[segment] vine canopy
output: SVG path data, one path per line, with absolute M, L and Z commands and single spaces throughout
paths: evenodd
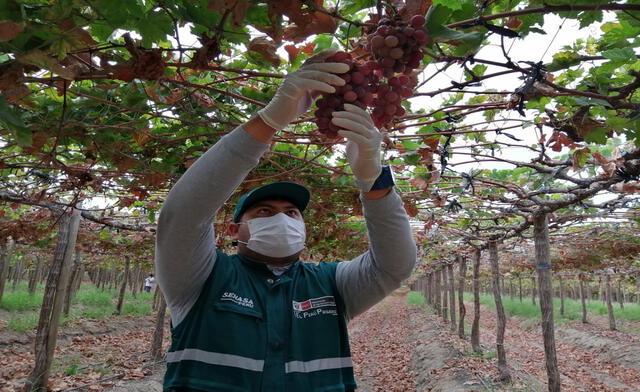
M 516 187 L 504 183 L 521 181 L 494 171 L 459 173 L 450 162 L 454 147 L 476 161 L 498 159 L 494 152 L 510 143 L 543 156 L 550 152 L 567 154 L 575 171 L 614 164 L 604 172 L 612 177 L 620 167 L 619 157 L 604 156 L 601 147 L 616 137 L 640 145 L 640 107 L 637 90 L 640 85 L 640 65 L 635 50 L 640 44 L 640 0 L 613 2 L 594 0 L 513 1 L 499 0 L 391 0 L 383 3 L 371 0 L 267 0 L 3 0 L 0 9 L 0 190 L 12 193 L 12 200 L 71 202 L 89 195 L 100 195 L 117 200 L 115 207 L 141 207 L 152 222 L 165 190 L 216 140 L 243 122 L 270 100 L 284 75 L 314 53 L 330 46 L 339 47 L 359 59 L 367 59 L 366 37 L 382 17 L 424 15 L 429 38 L 420 67 L 412 76 L 415 96 L 403 102 L 405 112 L 387 129 L 386 158 L 393 166 L 406 197 L 407 210 L 414 216 L 422 213 L 425 205 L 450 210 L 468 207 L 468 200 L 441 197 L 450 186 L 466 194 L 473 179 L 490 179 L 494 183 L 474 190 L 474 196 L 498 199 L 495 183 L 512 192 Z M 312 112 L 280 133 L 270 152 L 242 186 L 248 188 L 273 179 L 295 180 L 317 190 L 309 214 L 326 223 L 336 217 L 358 216 L 357 194 L 344 159 L 337 153 L 336 142 L 317 133 Z M 552 43 L 566 21 L 598 32 L 581 36 L 555 52 L 545 62 L 510 57 L 509 48 L 538 33 Z M 638 193 L 637 173 L 627 168 L 623 180 L 625 193 Z M 501 47 L 502 58 L 482 58 L 483 49 L 491 45 Z M 455 69 L 461 75 L 435 87 L 432 82 Z M 519 76 L 521 85 L 507 88 L 501 81 L 507 75 Z M 544 17 L 552 13 L 560 18 L 562 25 L 550 25 Z M 350 232 L 335 228 L 335 240 L 345 240 Z M 436 107 L 427 107 L 423 98 L 434 98 Z M 522 141 L 533 134 L 534 146 Z

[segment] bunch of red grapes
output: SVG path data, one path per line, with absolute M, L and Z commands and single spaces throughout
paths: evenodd
M 388 127 L 394 119 L 405 115 L 405 110 L 401 105 L 402 100 L 411 97 L 413 93 L 410 83 L 413 70 L 419 67 L 423 56 L 422 48 L 428 41 L 427 31 L 424 27 L 425 19 L 422 15 L 414 15 L 407 23 L 398 18 L 392 19 L 384 18 L 379 21 L 377 27 L 368 35 L 365 50 L 370 53 L 369 59 L 360 61 L 353 58 L 349 53 L 339 52 L 324 61 L 331 62 L 341 62 L 350 65 L 350 70 L 341 76 L 346 82 L 344 86 L 338 86 L 335 93 L 322 95 L 316 102 L 316 122 L 319 132 L 330 138 L 337 138 L 339 128 L 331 123 L 333 111 L 344 110 L 344 103 L 351 103 L 365 109 L 372 106 L 371 117 L 378 128 Z

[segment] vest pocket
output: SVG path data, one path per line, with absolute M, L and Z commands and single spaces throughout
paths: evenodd
M 225 301 L 223 302 L 217 302 L 213 304 L 213 308 L 218 311 L 222 311 L 235 313 L 246 317 L 254 319 L 257 321 L 263 321 L 263 315 L 261 311 L 257 309 L 252 308 L 248 306 L 239 305 L 234 302 Z

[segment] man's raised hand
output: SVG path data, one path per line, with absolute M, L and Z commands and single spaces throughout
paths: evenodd
M 363 192 L 368 192 L 382 171 L 380 152 L 381 144 L 383 136 L 375 126 L 370 116 L 366 111 L 355 105 L 344 103 L 345 111 L 338 111 L 334 112 L 332 122 L 341 129 L 338 134 L 347 139 L 346 152 L 346 156 L 356 180 L 356 183 Z
M 330 93 L 335 92 L 334 86 L 343 86 L 346 82 L 335 74 L 346 73 L 350 69 L 347 64 L 339 63 L 323 62 L 329 57 L 336 53 L 337 49 L 331 48 L 322 51 L 311 57 L 297 70 L 287 75 L 272 99 L 266 107 L 258 111 L 258 114 L 267 125 L 276 130 L 282 129 L 295 119 L 307 111 L 311 104 L 313 92 L 325 92 Z

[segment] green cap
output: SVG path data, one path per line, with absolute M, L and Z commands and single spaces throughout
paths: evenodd
M 310 192 L 306 187 L 292 182 L 281 181 L 272 183 L 256 188 L 245 194 L 238 199 L 233 218 L 234 222 L 239 222 L 241 217 L 251 206 L 257 202 L 265 200 L 282 198 L 291 202 L 303 213 L 310 199 Z

